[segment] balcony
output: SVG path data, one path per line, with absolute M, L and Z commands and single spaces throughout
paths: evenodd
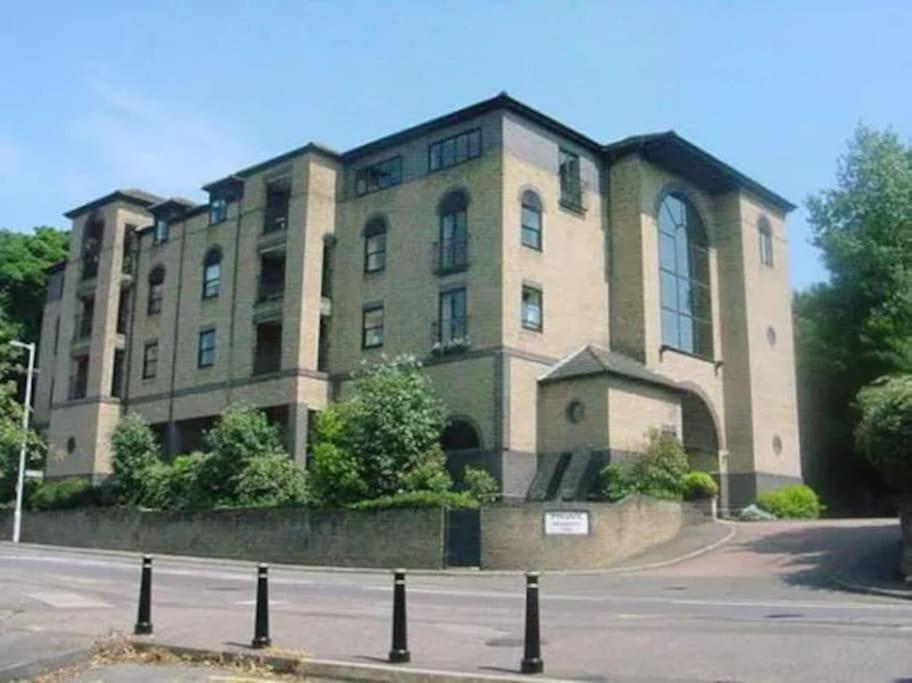
M 75 316 L 73 341 L 78 341 L 90 339 L 92 333 L 93 313 L 81 314 Z
M 472 345 L 468 332 L 469 322 L 468 316 L 447 319 L 432 322 L 432 347 L 431 351 L 433 355 L 445 355 L 464 352 Z
M 433 243 L 433 272 L 439 275 L 458 272 L 465 270 L 468 266 L 468 238 L 460 238 Z
M 281 279 L 273 277 L 268 277 L 258 276 L 257 295 L 257 302 L 265 302 L 278 300 L 283 298 L 284 292 L 284 278 Z
M 98 254 L 90 253 L 83 256 L 82 260 L 81 279 L 84 280 L 91 280 L 97 277 L 99 266 L 99 259 Z

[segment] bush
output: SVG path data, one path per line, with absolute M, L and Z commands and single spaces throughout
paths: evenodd
M 463 477 L 463 488 L 466 493 L 482 504 L 495 502 L 500 494 L 500 487 L 496 479 L 492 476 L 484 469 L 467 466 L 464 470 Z
M 410 491 L 358 502 L 351 506 L 354 509 L 364 510 L 387 509 L 418 508 L 438 507 L 465 508 L 475 509 L 479 506 L 478 501 L 465 492 L 445 491 L 441 492 L 423 491 Z
M 112 450 L 112 471 L 108 487 L 119 502 L 139 504 L 146 494 L 145 489 L 146 470 L 160 461 L 160 449 L 153 433 L 144 419 L 136 413 L 130 413 L 121 419 L 113 430 L 110 438 Z
M 742 521 L 773 521 L 778 518 L 774 515 L 758 507 L 757 505 L 751 504 L 746 507 L 740 512 L 738 517 Z
M 40 510 L 67 509 L 97 505 L 100 501 L 100 491 L 89 480 L 81 478 L 71 478 L 42 483 L 31 495 L 28 501 L 29 507 Z
M 610 501 L 616 501 L 633 494 L 645 495 L 661 499 L 680 500 L 682 493 L 682 480 L 688 469 L 687 456 L 680 442 L 675 438 L 653 430 L 649 434 L 644 452 L 636 457 L 605 467 L 601 474 L 603 495 Z
M 856 427 L 855 435 L 858 448 L 873 465 L 882 473 L 887 484 L 906 492 L 912 492 L 912 375 L 900 375 L 879 380 L 861 389 L 857 397 L 857 405 L 862 416 Z
M 452 488 L 453 482 L 445 467 L 445 457 L 439 446 L 435 444 L 432 448 L 420 456 L 400 476 L 400 492 L 419 491 L 441 492 L 448 491 Z
M 245 507 L 277 507 L 306 504 L 309 499 L 305 471 L 288 456 L 272 455 L 251 457 L 233 483 L 233 497 L 235 504 Z
M 776 490 L 763 493 L 759 495 L 756 502 L 759 508 L 774 515 L 778 518 L 805 519 L 817 519 L 820 515 L 822 507 L 815 492 L 808 486 L 801 484 L 796 484 L 783 487 Z
M 707 472 L 694 471 L 686 473 L 682 479 L 682 493 L 685 500 L 700 500 L 714 497 L 718 494 L 719 488 L 714 479 Z

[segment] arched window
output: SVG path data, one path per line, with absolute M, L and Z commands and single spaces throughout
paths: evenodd
M 205 299 L 217 297 L 219 293 L 220 283 L 220 266 L 222 257 L 221 250 L 217 247 L 212 247 L 206 254 L 203 264 L 203 274 L 202 297 Z
M 467 215 L 468 199 L 463 191 L 452 191 L 441 200 L 438 209 L 440 219 L 439 228 L 439 240 L 436 252 L 437 272 L 450 272 L 464 269 L 468 265 L 467 254 L 468 237 L 467 232 Z
M 707 235 L 702 219 L 693 205 L 682 194 L 670 193 L 662 200 L 658 212 L 662 333 L 663 345 L 708 358 L 713 356 L 708 251 Z
M 480 439 L 474 426 L 466 420 L 462 419 L 452 419 L 447 424 L 441 435 L 441 446 L 442 450 L 447 451 L 477 449 L 481 447 Z
M 364 265 L 364 271 L 367 273 L 383 271 L 385 269 L 386 257 L 387 223 L 383 218 L 378 217 L 369 220 L 364 229 L 365 248 Z
M 147 306 L 147 314 L 152 315 L 160 313 L 162 308 L 163 291 L 165 276 L 165 268 L 160 265 L 153 268 L 150 273 L 148 278 L 149 286 Z
M 521 243 L 525 246 L 541 251 L 542 247 L 542 206 L 539 196 L 531 190 L 528 190 L 523 193 L 521 203 Z
M 758 224 L 759 245 L 760 253 L 760 259 L 762 264 L 770 267 L 774 266 L 773 251 L 772 232 L 770 224 L 765 216 L 759 219 Z

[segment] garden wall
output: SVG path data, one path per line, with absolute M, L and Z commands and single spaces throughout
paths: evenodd
M 481 547 L 482 569 L 590 569 L 607 567 L 673 538 L 686 526 L 713 521 L 707 506 L 656 500 L 644 497 L 629 497 L 619 503 L 549 503 L 489 507 L 482 509 L 481 528 L 482 542 Z

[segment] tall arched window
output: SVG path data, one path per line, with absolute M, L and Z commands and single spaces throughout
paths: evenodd
M 690 353 L 709 358 L 713 355 L 708 249 L 707 235 L 702 219 L 693 205 L 682 194 L 672 193 L 665 196 L 659 206 L 658 215 L 662 332 L 663 344 Z
M 379 216 L 368 221 L 364 229 L 365 248 L 364 257 L 364 271 L 367 273 L 383 271 L 385 268 L 386 256 L 387 225 L 385 220 Z
M 467 232 L 467 215 L 468 199 L 463 191 L 452 191 L 445 196 L 439 204 L 438 211 L 440 217 L 438 246 L 437 251 L 437 272 L 446 272 L 464 269 L 468 265 L 467 254 L 468 237 Z
M 219 293 L 220 283 L 220 266 L 222 257 L 221 250 L 217 247 L 212 247 L 206 254 L 203 264 L 203 274 L 202 297 L 205 299 L 217 297 Z
M 770 224 L 766 217 L 762 216 L 758 222 L 758 233 L 759 239 L 760 259 L 762 264 L 770 267 L 774 266 L 773 251 L 772 232 Z
M 528 190 L 523 193 L 521 203 L 521 243 L 525 246 L 541 251 L 542 247 L 542 206 L 539 196 L 531 190 Z
M 163 291 L 165 275 L 165 268 L 160 265 L 153 268 L 148 277 L 149 287 L 147 305 L 147 314 L 152 315 L 160 313 L 162 308 Z

